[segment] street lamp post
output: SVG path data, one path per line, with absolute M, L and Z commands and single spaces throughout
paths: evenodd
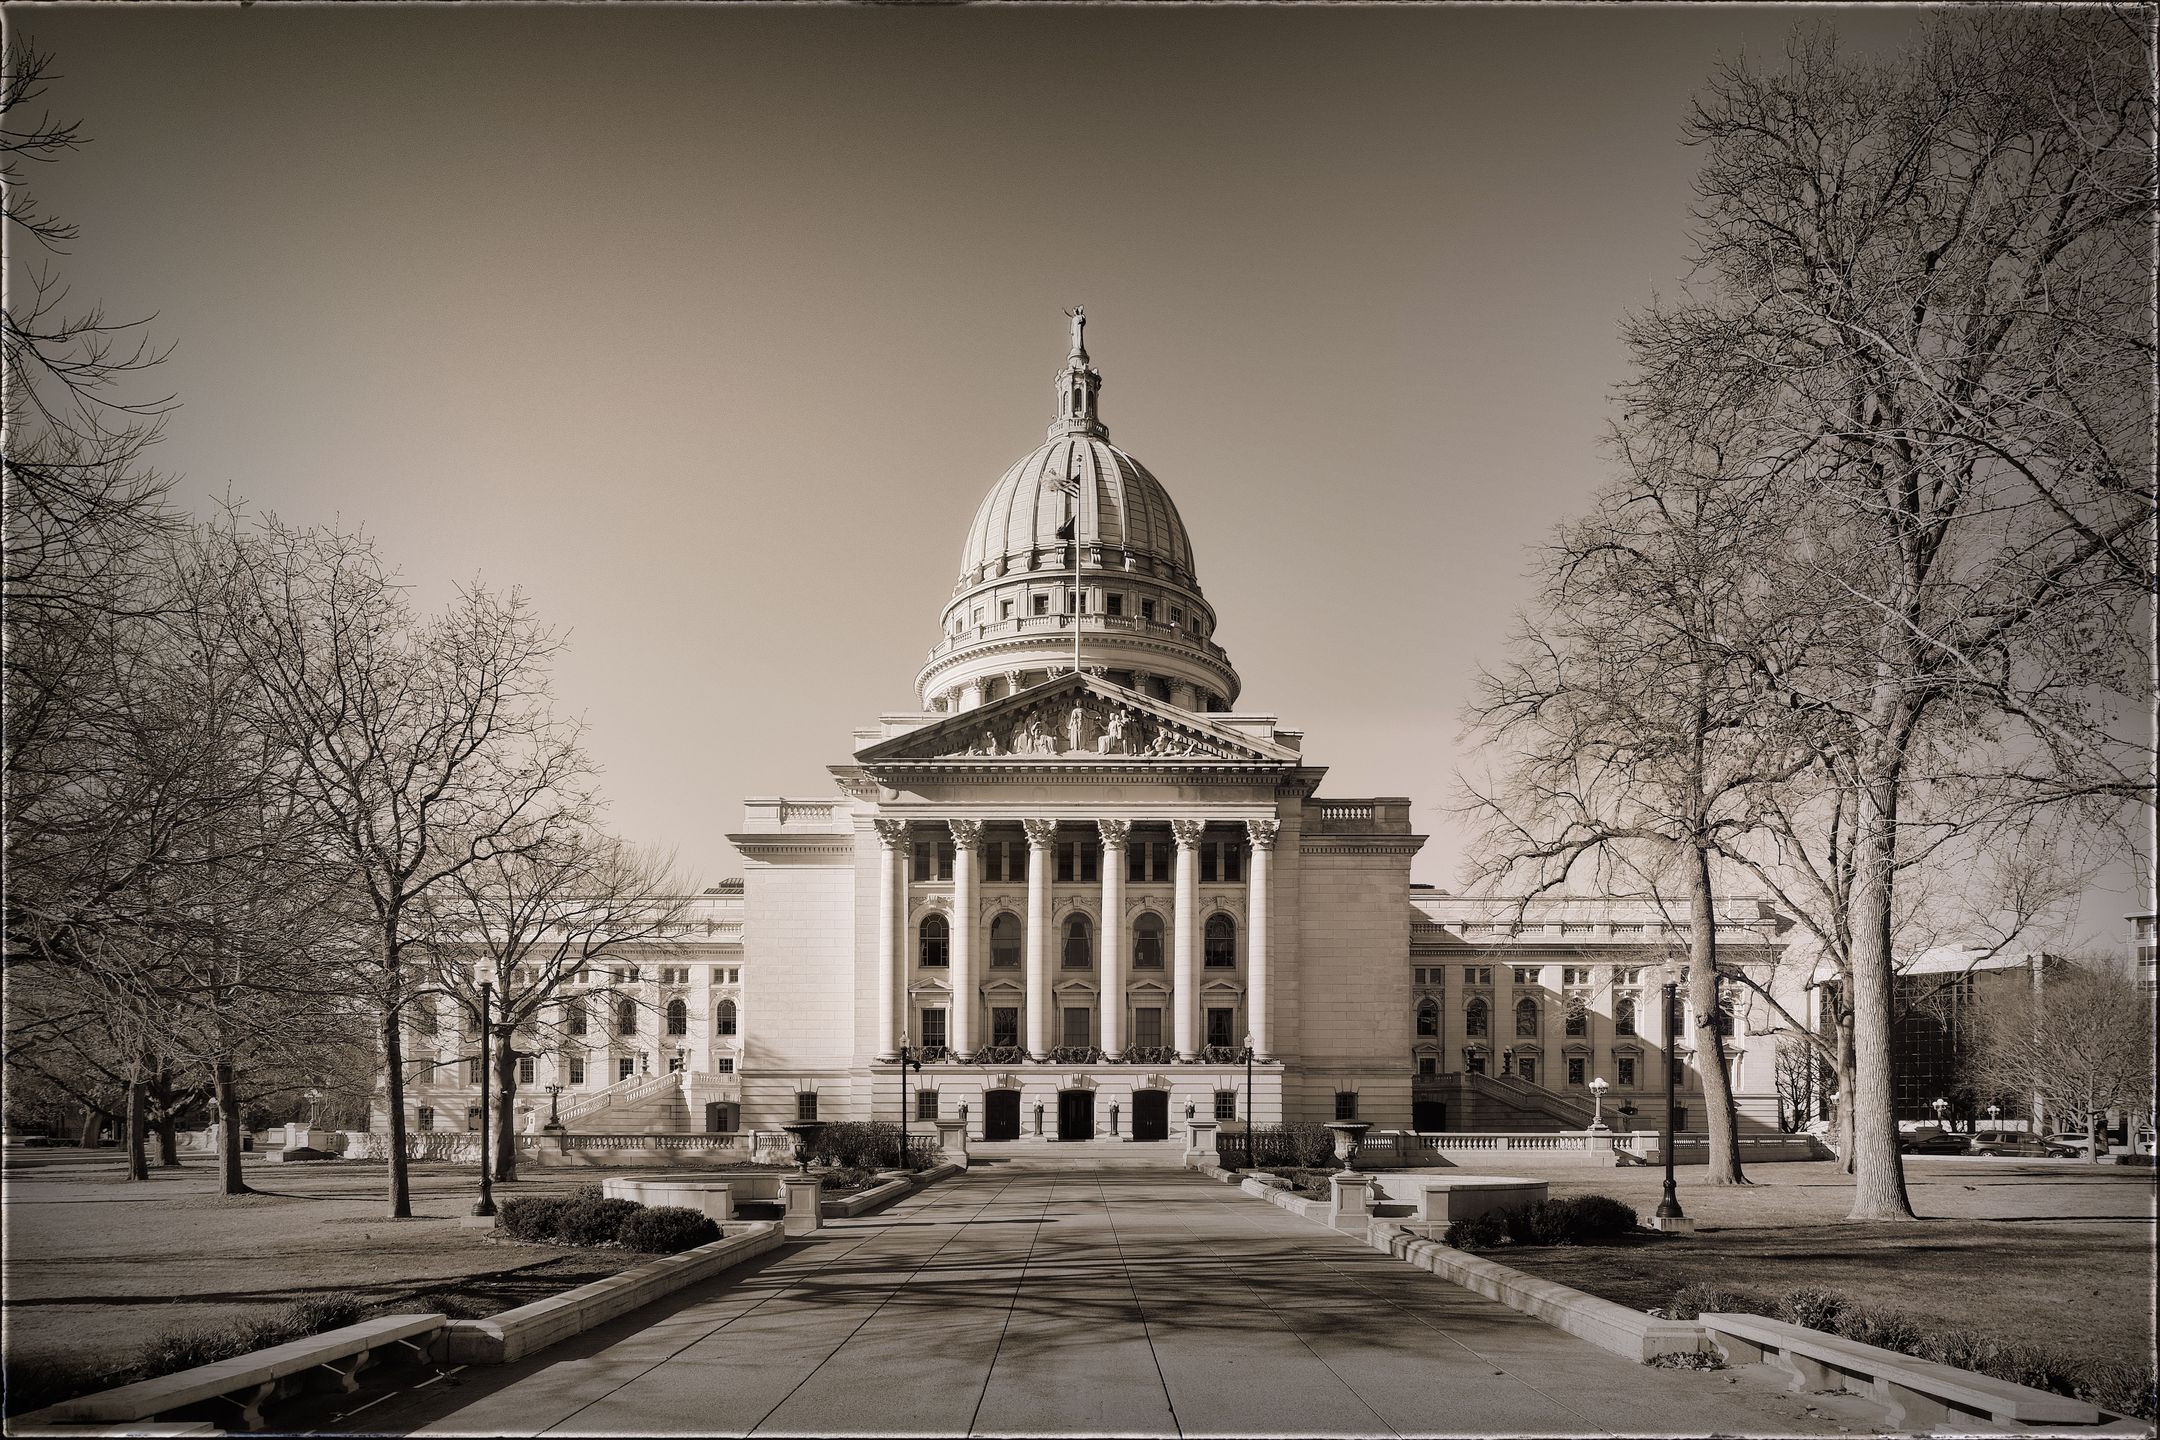
M 1686 1218 L 1677 1197 L 1675 1174 L 1675 1129 L 1677 1057 L 1675 1044 L 1678 1028 L 1676 1012 L 1677 984 L 1668 981 L 1663 987 L 1665 1031 L 1665 1105 L 1663 1142 L 1664 1174 L 1663 1193 L 1654 1215 L 1660 1222 Z
M 1991 1123 L 1991 1128 L 1999 1128 L 2000 1105 L 1991 1103 L 1987 1108 Z
M 1245 1109 L 1245 1164 L 1248 1169 L 1258 1164 L 1254 1156 L 1254 1094 L 1253 1079 L 1254 1045 L 1252 1034 L 1248 1030 L 1243 1037 L 1246 1078 Z
M 1940 1097 L 1931 1102 L 1931 1107 L 1934 1111 L 1939 1129 L 1943 1127 L 1944 1115 L 1948 1107 L 1948 1102 Z
M 908 1087 L 907 1078 L 910 1067 L 919 1072 L 923 1065 L 912 1048 L 908 1032 L 903 1028 L 898 1047 L 898 1057 L 901 1101 L 899 1155 L 898 1168 L 905 1172 L 908 1168 Z
M 550 1098 L 551 1111 L 547 1128 L 554 1130 L 559 1130 L 563 1127 L 559 1115 L 559 1096 L 564 1086 L 559 1083 L 551 1083 L 547 1088 Z
M 1592 1132 L 1607 1129 L 1602 1120 L 1602 1097 L 1608 1087 L 1607 1082 L 1600 1077 L 1594 1077 L 1588 1087 L 1593 1094 L 1594 1106 L 1593 1120 L 1589 1128 Z
M 484 1217 L 496 1215 L 496 1209 L 492 1192 L 492 1162 L 490 1153 L 489 1024 L 492 1014 L 492 983 L 484 977 L 480 983 L 480 1120 L 480 1195 L 473 1208 L 472 1215 Z

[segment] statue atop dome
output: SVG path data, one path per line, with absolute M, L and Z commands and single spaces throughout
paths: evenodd
M 1084 306 L 1077 305 L 1063 312 L 1071 319 L 1071 347 L 1068 359 L 1076 359 L 1084 364 L 1087 360 L 1084 344 L 1084 329 L 1086 321 Z

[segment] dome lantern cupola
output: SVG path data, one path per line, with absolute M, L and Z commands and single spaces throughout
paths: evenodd
M 1099 418 L 1098 398 L 1102 377 L 1089 363 L 1084 343 L 1085 307 L 1077 306 L 1067 313 L 1071 321 L 1071 345 L 1066 367 L 1057 378 L 1058 416 L 1049 428 L 1048 437 L 1053 440 L 1078 435 L 1107 441 L 1107 430 Z
M 1076 625 L 1083 669 L 1163 701 L 1197 711 L 1228 710 L 1242 683 L 1213 636 L 1216 616 L 1199 588 L 1190 540 L 1169 494 L 1144 465 L 1110 444 L 1097 407 L 1102 375 L 1091 366 L 1084 342 L 1085 311 L 1073 308 L 1068 358 L 1056 381 L 1057 407 L 1045 444 L 1011 466 L 979 505 L 965 544 L 960 575 L 944 612 L 939 639 L 917 679 L 923 708 L 936 714 L 966 710 L 1073 670 Z

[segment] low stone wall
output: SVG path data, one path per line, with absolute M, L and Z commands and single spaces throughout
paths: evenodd
M 729 1225 L 722 1239 L 673 1256 L 662 1257 L 573 1290 L 484 1319 L 453 1321 L 446 1327 L 446 1358 L 453 1363 L 484 1364 L 508 1363 L 618 1317 L 779 1247 L 783 1241 L 781 1226 L 773 1221 Z
M 602 1182 L 602 1193 L 606 1198 L 623 1199 L 647 1206 L 667 1206 L 694 1210 L 717 1222 L 726 1222 L 734 1218 L 731 1182 L 677 1177 L 646 1179 L 612 1176 Z

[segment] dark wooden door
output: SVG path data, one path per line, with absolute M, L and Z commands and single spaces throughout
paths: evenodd
M 1017 1140 L 1020 1136 L 1020 1092 L 1016 1090 L 992 1090 L 985 1093 L 984 1140 Z
M 1420 1132 L 1444 1132 L 1446 1128 L 1446 1102 L 1431 1100 L 1413 1100 L 1413 1128 Z
M 1067 1141 L 1092 1139 L 1094 1134 L 1094 1092 L 1082 1090 L 1066 1090 L 1059 1093 L 1058 1120 L 1058 1139 Z
M 1141 1090 L 1134 1093 L 1132 1132 L 1134 1141 L 1165 1140 L 1169 1138 L 1169 1093 L 1161 1090 Z

